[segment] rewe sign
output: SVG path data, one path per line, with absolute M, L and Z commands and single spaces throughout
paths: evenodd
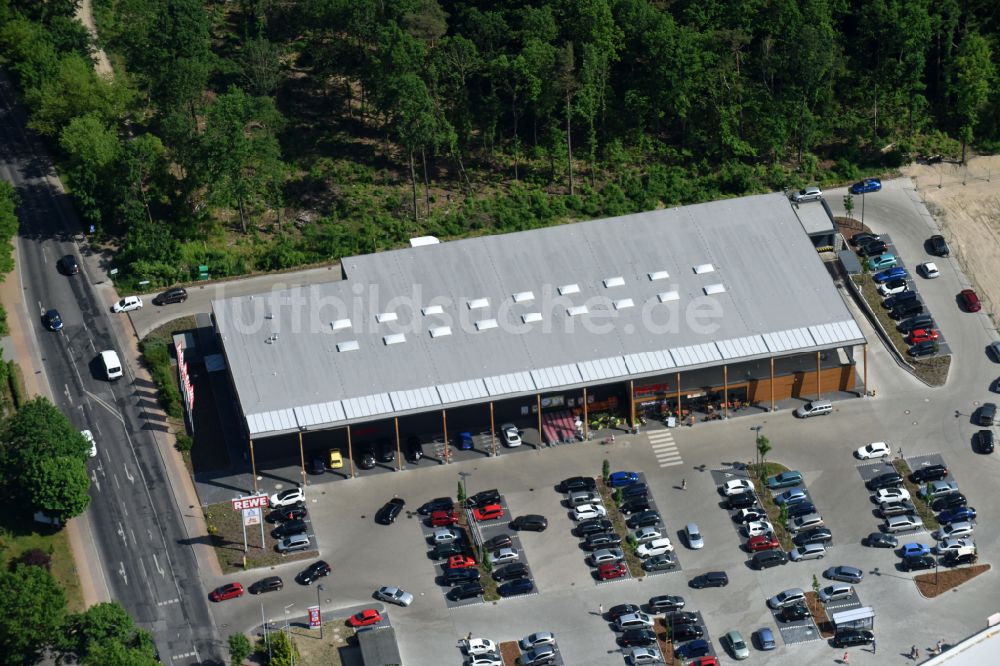
M 231 500 L 234 510 L 239 511 L 248 509 L 263 508 L 269 507 L 268 496 L 265 494 L 249 497 L 235 498 Z

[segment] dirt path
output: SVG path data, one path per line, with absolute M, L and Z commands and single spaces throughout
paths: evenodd
M 98 37 L 96 27 L 93 16 L 91 0 L 82 0 L 77 12 L 76 17 L 86 28 L 96 42 Z M 109 79 L 113 78 L 114 73 L 106 54 L 102 49 L 98 48 L 94 54 L 96 61 L 95 68 L 99 75 L 105 78 Z
M 997 323 L 1000 306 L 1000 156 L 974 157 L 966 166 L 944 163 L 931 166 L 916 164 L 903 168 L 902 173 L 912 178 L 921 197 L 941 228 L 944 235 L 984 303 L 984 307 Z

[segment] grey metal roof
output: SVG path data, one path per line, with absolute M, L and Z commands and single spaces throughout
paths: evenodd
M 826 201 L 822 199 L 817 201 L 804 202 L 791 205 L 801 223 L 802 227 L 808 235 L 823 234 L 829 234 L 835 231 L 833 216 Z
M 789 202 L 780 193 L 726 200 L 516 233 L 454 241 L 344 259 L 342 281 L 213 302 L 215 320 L 250 432 L 256 436 L 334 425 L 484 400 L 645 376 L 761 357 L 863 342 L 863 336 L 837 292 Z M 705 288 L 718 283 L 725 291 L 705 296 Z M 631 298 L 634 307 L 616 308 L 613 302 Z M 539 313 L 539 321 L 524 323 L 528 313 Z M 446 326 L 451 335 L 431 335 Z M 339 352 L 353 340 L 358 348 Z M 494 329 L 481 325 L 495 319 Z

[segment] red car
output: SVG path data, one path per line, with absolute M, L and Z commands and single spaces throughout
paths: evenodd
M 475 560 L 471 556 L 463 555 L 453 555 L 448 559 L 447 568 L 451 569 L 470 568 L 477 566 Z
M 477 508 L 472 512 L 477 521 L 497 519 L 503 516 L 504 514 L 502 507 L 498 504 L 488 504 L 482 507 Z
M 620 562 L 608 562 L 599 566 L 598 571 L 598 576 L 600 580 L 609 580 L 624 577 L 627 573 L 627 569 L 624 563 Z
M 244 592 L 243 586 L 237 582 L 229 583 L 219 587 L 212 591 L 209 596 L 211 600 L 216 602 L 233 598 L 237 598 L 243 596 Z
M 348 624 L 354 628 L 369 626 L 381 622 L 382 618 L 379 612 L 374 609 L 366 609 L 348 618 Z
M 747 548 L 750 552 L 754 552 L 773 549 L 776 548 L 780 548 L 780 544 L 776 537 L 772 534 L 768 534 L 766 535 L 759 535 L 750 538 L 747 543 Z
M 974 290 L 970 289 L 965 289 L 960 292 L 959 297 L 963 305 L 968 312 L 978 312 L 981 308 L 981 304 L 978 296 Z
M 928 341 L 937 341 L 939 338 L 939 332 L 933 329 L 914 329 L 909 336 L 909 344 L 916 344 Z
M 718 666 L 718 662 L 716 657 L 712 656 L 705 656 L 697 659 L 691 662 L 689 662 L 689 666 Z
M 431 525 L 435 527 L 449 527 L 457 523 L 458 519 L 458 514 L 454 511 L 439 510 L 432 513 L 431 518 Z

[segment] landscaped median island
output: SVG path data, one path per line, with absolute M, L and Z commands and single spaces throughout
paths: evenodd
M 935 530 L 940 526 L 932 509 L 928 500 L 918 492 L 923 487 L 913 482 L 910 477 L 911 471 L 905 459 L 900 458 L 892 461 L 893 466 L 898 474 L 903 477 L 905 487 L 910 494 L 911 500 L 926 529 L 931 532 Z
M 918 575 L 914 579 L 920 593 L 927 598 L 934 598 L 990 570 L 991 566 L 987 564 L 980 564 L 966 567 L 946 569 L 935 572 Z
M 819 593 L 815 590 L 819 588 L 819 582 L 814 575 L 814 589 L 805 593 L 807 607 L 822 637 L 827 639 L 833 637 L 835 633 L 833 625 L 829 618 L 826 607 L 819 598 Z
M 786 522 L 783 518 L 782 507 L 776 503 L 766 484 L 767 478 L 790 470 L 779 463 L 768 462 L 761 464 L 750 464 L 747 470 L 754 485 L 755 492 L 768 517 L 769 521 L 774 528 L 774 532 L 783 550 L 789 553 L 793 548 L 792 536 L 787 529 Z
M 619 510 L 619 504 L 616 500 L 616 489 L 608 486 L 605 478 L 601 477 L 598 482 L 598 488 L 604 506 L 607 512 L 607 518 L 611 521 L 614 531 L 622 540 L 622 550 L 625 556 L 625 561 L 630 574 L 634 578 L 640 578 L 646 575 L 642 567 L 642 561 L 635 553 L 637 544 L 627 528 L 625 515 Z

